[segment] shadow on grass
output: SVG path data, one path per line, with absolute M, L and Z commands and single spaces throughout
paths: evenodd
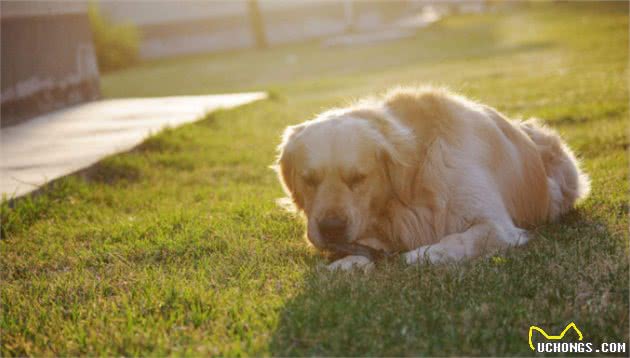
M 97 163 L 89 167 L 76 172 L 75 174 L 89 182 L 101 183 L 111 185 L 121 183 L 131 183 L 139 181 L 141 177 L 141 170 L 133 161 L 125 160 L 125 156 L 120 156 L 118 157 L 111 157 Z
M 36 222 L 47 217 L 51 211 L 58 210 L 60 206 L 69 204 L 73 197 L 84 195 L 87 183 L 103 184 L 110 186 L 119 185 L 123 186 L 138 182 L 142 179 L 142 169 L 136 161 L 125 154 L 106 158 L 90 166 L 53 180 L 22 196 L 15 198 L 9 198 L 3 197 L 0 203 L 0 238 L 5 239 L 10 235 L 20 230 L 25 229 Z
M 547 225 L 536 231 L 539 235 L 529 245 L 490 257 L 457 264 L 409 267 L 399 261 L 381 263 L 370 273 L 330 273 L 324 268 L 313 268 L 306 276 L 299 293 L 283 307 L 270 346 L 271 355 L 278 356 L 373 356 L 444 355 L 532 355 L 528 342 L 528 329 L 533 323 L 553 332 L 560 331 L 572 320 L 583 330 L 586 339 L 594 343 L 615 340 L 620 342 L 625 340 L 627 330 L 628 264 L 624 263 L 620 240 L 607 231 L 604 224 L 591 221 L 579 212 L 572 212 L 557 223 Z M 600 297 L 607 297 L 606 302 L 599 302 Z M 563 341 L 571 341 L 576 337 L 568 337 Z

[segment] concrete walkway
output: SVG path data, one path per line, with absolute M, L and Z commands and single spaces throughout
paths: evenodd
M 129 150 L 141 142 L 147 137 L 165 127 L 174 127 L 201 119 L 206 113 L 219 108 L 229 108 L 265 98 L 265 93 L 256 92 L 236 94 L 105 100 L 83 104 L 35 118 L 17 125 L 0 129 L 0 194 L 9 198 L 18 197 L 34 190 L 47 182 L 91 165 L 106 156 Z
M 425 28 L 441 19 L 444 14 L 438 11 L 432 6 L 424 6 L 421 12 L 415 13 L 402 17 L 392 24 L 373 28 L 369 30 L 365 29 L 357 33 L 345 34 L 332 37 L 326 40 L 321 44 L 325 47 L 364 45 L 387 41 L 398 40 L 415 36 L 418 30 Z

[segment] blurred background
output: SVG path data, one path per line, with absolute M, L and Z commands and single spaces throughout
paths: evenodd
M 410 0 L 398 1 L 324 1 L 320 0 L 278 1 L 241 0 L 234 1 L 2 1 L 2 126 L 7 126 L 43 113 L 70 105 L 99 98 L 102 94 L 98 76 L 148 62 L 202 54 L 258 49 L 262 51 L 292 44 L 315 43 L 322 48 L 330 48 L 366 45 L 412 37 L 418 31 L 452 14 L 494 12 L 524 4 L 510 1 L 469 0 L 453 1 Z M 104 90 L 106 96 L 166 95 L 169 91 L 133 91 L 137 84 L 128 83 L 127 91 L 110 90 L 106 83 Z M 274 65 L 283 67 L 304 64 L 298 50 L 274 61 Z M 250 65 L 263 72 L 267 65 L 254 59 L 255 53 L 250 53 Z M 194 87 L 178 91 L 175 87 L 173 95 L 204 92 Z

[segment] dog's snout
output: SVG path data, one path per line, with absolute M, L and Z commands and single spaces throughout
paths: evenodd
M 339 217 L 329 217 L 322 220 L 318 223 L 319 231 L 323 237 L 329 240 L 340 240 L 344 238 L 346 233 L 347 221 L 346 219 Z

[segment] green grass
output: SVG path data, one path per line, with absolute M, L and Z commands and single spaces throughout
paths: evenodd
M 590 342 L 628 342 L 628 119 L 628 4 L 622 3 L 533 5 L 501 14 L 465 15 L 449 18 L 412 39 L 363 47 L 324 49 L 315 44 L 289 46 L 260 52 L 248 51 L 154 62 L 103 77 L 103 92 L 108 97 L 209 93 L 243 90 L 271 90 L 273 98 L 209 116 L 202 121 L 158 134 L 131 152 L 107 158 L 90 169 L 54 182 L 36 195 L 2 205 L 1 278 L 1 355 L 335 355 L 533 355 L 526 340 L 529 326 L 535 324 L 555 334 L 573 320 Z M 558 129 L 580 156 L 593 182 L 592 196 L 559 222 L 538 227 L 530 245 L 494 257 L 458 264 L 414 268 L 395 262 L 383 262 L 370 275 L 329 273 L 321 268 L 327 261 L 304 242 L 302 221 L 276 207 L 274 199 L 282 195 L 273 172 L 266 167 L 273 162 L 280 133 L 286 125 L 303 121 L 323 109 L 400 84 L 431 83 L 444 85 L 494 106 L 512 116 L 536 116 Z

